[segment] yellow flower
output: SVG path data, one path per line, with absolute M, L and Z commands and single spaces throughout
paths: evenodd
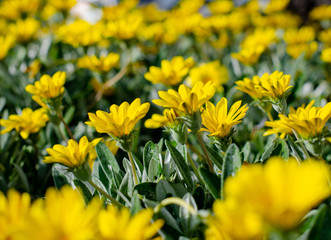
M 265 50 L 263 46 L 260 45 L 254 48 L 244 49 L 241 50 L 237 53 L 231 53 L 231 56 L 236 59 L 242 63 L 246 65 L 251 65 L 255 64 L 258 60 L 260 56 L 264 51 Z
M 92 70 L 90 71 L 101 72 L 107 72 L 111 70 L 113 68 L 118 66 L 119 65 L 120 55 L 116 53 L 110 53 L 106 56 L 102 56 L 98 59 L 95 55 L 91 56 L 85 56 L 81 58 L 78 59 L 77 66 L 81 68 L 84 68 Z
M 90 121 L 86 122 L 86 124 L 95 128 L 97 132 L 102 133 L 106 133 L 115 138 L 122 138 L 131 134 L 137 122 L 145 116 L 149 109 L 151 103 L 145 103 L 141 104 L 141 100 L 137 97 L 130 105 L 128 102 L 124 102 L 119 106 L 115 104 L 110 106 L 110 113 L 99 110 L 95 114 L 91 113 L 88 113 Z
M 41 77 L 40 81 L 36 81 L 33 86 L 30 84 L 26 86 L 26 91 L 34 95 L 40 96 L 43 99 L 52 99 L 56 98 L 60 96 L 64 93 L 64 85 L 66 77 L 66 73 L 64 72 L 56 72 L 52 77 L 46 74 Z
M 189 58 L 185 60 L 182 56 L 176 56 L 170 61 L 166 60 L 162 60 L 160 69 L 159 67 L 151 66 L 148 72 L 143 75 L 146 79 L 154 84 L 161 83 L 165 85 L 172 86 L 177 85 L 182 82 L 183 78 L 188 74 L 189 70 L 195 63 L 192 57 Z
M 299 107 L 297 110 L 291 109 L 288 117 L 283 115 L 279 115 L 280 120 L 276 120 L 271 122 L 266 122 L 265 125 L 273 128 L 267 131 L 266 131 L 264 135 L 270 135 L 276 133 L 281 133 L 282 138 L 287 134 L 292 134 L 293 130 L 297 132 L 301 138 L 306 139 L 313 138 L 321 134 L 326 123 L 331 117 L 331 102 L 327 103 L 324 107 L 313 107 L 314 101 L 313 99 L 306 107 Z
M 326 47 L 331 47 L 331 28 L 327 29 L 323 31 L 320 32 L 319 36 L 319 40 L 324 43 Z
M 236 89 L 237 89 L 248 94 L 249 95 L 255 100 L 262 99 L 263 97 L 262 93 L 256 89 L 256 86 L 258 86 L 261 84 L 260 77 L 254 75 L 252 79 L 246 78 L 245 78 L 242 80 L 234 82 L 237 84 Z
M 276 30 L 273 28 L 256 28 L 253 33 L 249 34 L 242 42 L 241 45 L 242 49 L 247 49 L 256 48 L 257 46 L 261 46 L 265 49 L 271 44 L 275 42 L 277 38 L 276 37 Z
M 48 4 L 49 4 L 55 8 L 60 11 L 68 11 L 73 7 L 76 5 L 77 1 L 78 0 L 47 0 Z
M 163 226 L 164 222 L 163 220 L 159 219 L 151 223 L 153 215 L 153 209 L 144 209 L 140 211 L 133 216 L 130 216 L 130 211 L 128 208 L 124 208 L 118 209 L 112 205 L 108 205 L 107 209 L 100 212 L 98 219 L 98 229 L 101 236 L 101 240 L 119 239 L 132 240 L 143 240 L 152 239 L 154 235 L 156 235 L 158 230 Z
M 326 48 L 322 50 L 321 56 L 321 60 L 324 62 L 326 62 L 331 63 L 331 46 L 330 48 Z
M 200 65 L 202 66 L 196 67 L 191 69 L 189 75 L 190 76 L 189 80 L 191 85 L 193 85 L 197 82 L 200 81 L 204 83 L 204 84 L 208 82 L 209 81 L 213 82 L 216 87 L 218 91 L 223 91 L 223 87 L 222 85 L 226 83 L 228 81 L 229 77 L 228 72 L 225 66 L 221 65 L 219 61 L 215 61 L 207 63 Z
M 101 140 L 100 138 L 96 139 L 91 142 L 90 143 L 85 135 L 79 141 L 79 143 L 72 139 L 68 140 L 68 146 L 66 147 L 62 145 L 58 144 L 54 145 L 53 148 L 48 148 L 47 151 L 50 156 L 46 156 L 44 159 L 44 163 L 58 163 L 62 164 L 70 169 L 78 168 L 82 166 L 87 162 L 92 170 L 93 164 L 96 157 L 95 145 Z
M 151 119 L 146 120 L 145 123 L 144 122 L 146 128 L 150 128 L 152 129 L 157 128 L 161 128 L 167 126 L 171 127 L 176 121 L 179 116 L 174 109 L 164 109 L 163 111 L 163 115 L 155 114 L 153 114 Z
M 44 127 L 49 119 L 47 115 L 45 110 L 41 108 L 34 111 L 30 108 L 26 108 L 22 110 L 22 114 L 20 115 L 10 115 L 8 120 L 4 119 L 0 119 L 0 125 L 7 127 L 0 132 L 2 134 L 4 134 L 9 132 L 13 129 L 20 133 L 20 134 L 23 139 L 28 139 L 29 135 L 30 134 L 38 132 L 40 128 Z
M 110 138 L 108 138 L 104 140 L 105 145 L 109 148 L 113 155 L 117 155 L 116 154 L 119 148 L 116 144 L 116 141 L 115 141 Z
M 295 45 L 300 44 L 307 43 L 314 40 L 315 38 L 315 32 L 313 28 L 308 26 L 304 26 L 306 27 L 287 29 L 283 37 L 286 43 L 290 45 Z
M 331 6 L 329 5 L 321 5 L 314 8 L 314 9 L 310 11 L 309 15 L 311 19 L 318 20 L 331 19 Z
M 172 108 L 178 111 L 179 114 L 184 115 L 191 115 L 197 112 L 200 112 L 203 104 L 213 97 L 215 93 L 215 85 L 210 81 L 205 84 L 201 82 L 197 82 L 191 89 L 182 83 L 179 87 L 178 92 L 171 89 L 170 88 L 167 92 L 163 91 L 159 91 L 158 93 L 161 99 L 157 99 L 153 100 L 153 104 L 154 103 L 165 108 Z
M 213 1 L 209 3 L 208 2 L 208 7 L 210 10 L 212 14 L 222 14 L 230 12 L 233 8 L 234 7 L 234 3 L 232 1 L 226 0 L 221 0 L 217 1 Z
M 21 194 L 14 189 L 10 189 L 7 194 L 7 198 L 0 190 L 0 240 L 13 239 L 24 239 L 25 235 L 24 227 L 27 222 L 27 217 L 29 213 L 30 209 L 31 201 L 29 194 L 25 193 Z
M 0 16 L 11 20 L 15 20 L 25 16 L 30 16 L 36 13 L 37 12 L 40 5 L 40 0 L 5 0 L 1 2 L 0 11 Z
M 36 38 L 37 37 L 37 33 L 40 28 L 40 22 L 37 20 L 33 18 L 29 18 L 25 19 L 19 19 L 14 23 L 13 23 L 8 26 L 9 30 L 10 33 L 15 37 L 18 42 L 24 43 L 32 40 Z
M 311 41 L 313 42 L 300 44 L 296 45 L 295 44 L 291 45 L 288 45 L 286 49 L 287 53 L 293 58 L 295 59 L 299 57 L 302 53 L 305 53 L 305 58 L 308 59 L 316 52 L 318 48 L 318 43 L 315 41 Z
M 225 201 L 234 199 L 247 208 L 251 209 L 262 217 L 265 223 L 268 223 L 274 227 L 286 230 L 292 229 L 298 225 L 300 221 L 308 212 L 312 208 L 331 195 L 331 191 L 330 180 L 331 176 L 329 167 L 322 161 L 306 160 L 299 165 L 295 159 L 291 157 L 287 162 L 277 156 L 268 160 L 265 165 L 251 165 L 242 167 L 235 177 L 228 179 L 225 184 Z
M 205 234 L 207 240 L 262 240 L 265 233 L 263 226 L 263 219 L 256 213 L 249 208 L 234 199 L 226 199 L 226 201 L 216 200 L 213 205 L 213 211 L 215 215 L 207 218 L 207 229 Z
M 4 59 L 7 56 L 8 52 L 13 46 L 15 42 L 15 39 L 13 35 L 6 35 L 4 36 L 0 36 L 0 47 L 1 45 L 0 52 L 0 60 Z
M 41 63 L 39 59 L 37 59 L 33 61 L 27 68 L 25 72 L 28 73 L 29 78 L 34 78 L 37 74 L 39 71 L 41 67 Z
M 264 12 L 268 14 L 276 12 L 280 12 L 284 10 L 288 5 L 290 1 L 291 0 L 270 0 L 266 8 L 265 7 Z
M 227 137 L 230 133 L 231 128 L 235 125 L 241 122 L 241 120 L 245 115 L 248 109 L 247 104 L 241 107 L 240 106 L 242 101 L 238 101 L 232 105 L 228 112 L 228 103 L 227 99 L 223 97 L 217 104 L 216 107 L 210 102 L 207 102 L 206 107 L 202 114 L 202 124 L 206 127 L 201 129 L 202 131 L 206 131 L 210 132 L 210 136 L 213 136 L 221 138 Z
M 76 240 L 88 240 L 96 238 L 97 221 L 96 220 L 100 211 L 102 204 L 99 199 L 95 198 L 86 207 L 84 202 L 78 191 L 73 189 L 69 186 L 63 186 L 60 191 L 54 188 L 49 188 L 46 193 L 44 199 L 39 199 L 33 203 L 27 227 L 28 236 L 24 239 L 39 240 L 53 240 L 57 239 Z

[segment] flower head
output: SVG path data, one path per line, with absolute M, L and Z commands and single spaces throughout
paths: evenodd
M 252 48 L 246 49 L 246 48 L 237 53 L 232 53 L 231 56 L 236 59 L 242 63 L 246 65 L 251 65 L 255 64 L 258 60 L 260 56 L 264 51 L 265 50 L 263 46 L 259 45 L 259 46 Z
M 23 139 L 27 139 L 28 138 L 30 134 L 38 132 L 40 128 L 44 127 L 49 119 L 47 115 L 45 110 L 41 108 L 34 111 L 30 108 L 26 108 L 22 110 L 22 114 L 20 115 L 11 115 L 10 114 L 9 119 L 0 119 L 0 125 L 7 127 L 0 132 L 2 134 L 4 134 L 9 132 L 13 129 L 20 133 L 20 134 Z
M 246 104 L 240 108 L 241 102 L 242 101 L 238 101 L 232 105 L 229 111 L 227 106 L 228 102 L 226 98 L 223 97 L 217 104 L 216 107 L 210 102 L 207 102 L 206 107 L 202 114 L 202 124 L 206 127 L 201 129 L 202 131 L 206 131 L 210 132 L 210 136 L 213 136 L 221 138 L 227 137 L 230 133 L 231 128 L 235 125 L 241 122 L 241 120 L 245 115 L 248 108 Z
M 192 89 L 183 84 L 179 85 L 178 93 L 170 88 L 167 92 L 163 91 L 159 91 L 158 93 L 161 99 L 157 99 L 153 100 L 153 104 L 154 103 L 165 108 L 172 108 L 176 110 L 179 114 L 184 115 L 188 115 L 193 114 L 196 112 L 200 112 L 202 105 L 214 96 L 215 90 L 214 84 L 210 81 L 205 84 L 201 82 L 197 82 L 192 88 Z
M 7 56 L 8 52 L 13 46 L 15 42 L 15 40 L 14 36 L 10 35 L 5 35 L 7 36 L 0 36 L 0 47 L 1 45 L 0 54 L 0 60 L 4 59 Z
M 81 58 L 78 59 L 77 66 L 81 68 L 84 68 L 92 70 L 90 71 L 101 72 L 107 72 L 111 70 L 113 68 L 118 66 L 119 65 L 120 55 L 116 53 L 110 53 L 106 56 L 102 56 L 98 59 L 95 55 L 91 56 L 85 56 Z
M 326 48 L 322 50 L 321 56 L 321 60 L 324 62 L 331 63 L 331 46 L 330 48 Z
M 162 60 L 161 64 L 161 68 L 157 67 L 154 66 L 150 67 L 149 72 L 145 73 L 144 77 L 149 81 L 153 83 L 153 84 L 160 83 L 170 86 L 177 85 L 182 82 L 183 78 L 188 74 L 189 70 L 195 63 L 193 59 L 191 57 L 185 60 L 182 56 L 176 56 L 170 61 L 166 60 Z
M 110 204 L 105 211 L 103 209 L 99 215 L 98 222 L 98 229 L 102 239 L 115 239 L 138 240 L 143 240 L 152 239 L 154 235 L 156 235 L 158 230 L 162 227 L 164 223 L 163 220 L 157 220 L 152 223 L 151 222 L 153 215 L 153 209 L 144 209 L 140 211 L 133 216 L 130 216 L 130 210 L 127 208 L 118 209 Z
M 23 42 L 21 43 L 27 42 L 36 38 L 38 30 L 40 29 L 40 22 L 37 20 L 33 18 L 28 18 L 26 19 L 20 19 L 10 25 L 9 26 L 9 30 L 11 34 L 15 37 L 18 42 Z
M 146 128 L 150 128 L 152 129 L 157 128 L 161 128 L 167 126 L 171 127 L 177 121 L 178 121 L 177 119 L 179 116 L 174 109 L 164 109 L 163 114 L 164 115 L 157 114 L 153 114 L 151 119 L 146 120 L 145 123 L 144 122 Z
M 77 1 L 78 0 L 48 0 L 48 4 L 49 4 L 55 8 L 60 11 L 68 11 L 73 7 L 76 5 Z

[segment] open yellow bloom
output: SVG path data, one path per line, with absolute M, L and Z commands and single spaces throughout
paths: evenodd
M 308 212 L 312 208 L 331 195 L 331 190 L 330 181 L 331 175 L 329 167 L 323 161 L 307 160 L 302 162 L 300 166 L 294 158 L 285 161 L 277 156 L 268 160 L 265 165 L 251 165 L 242 167 L 235 177 L 228 179 L 225 184 L 225 200 L 234 199 L 247 208 L 251 209 L 262 217 L 264 221 L 274 227 L 286 230 L 292 229 L 298 225 L 300 221 Z
M 130 211 L 128 208 L 124 208 L 118 209 L 112 205 L 109 205 L 106 210 L 102 210 L 99 215 L 98 222 L 98 229 L 101 236 L 101 240 L 119 239 L 132 240 L 143 240 L 152 239 L 154 235 L 156 235 L 158 230 L 163 226 L 164 222 L 163 220 L 159 219 L 151 223 L 153 215 L 153 209 L 144 209 L 140 211 L 133 216 L 130 216 Z
M 260 77 L 254 75 L 252 79 L 246 78 L 245 78 L 242 80 L 234 82 L 237 84 L 236 89 L 237 89 L 248 94 L 249 95 L 254 99 L 256 100 L 258 99 L 262 99 L 263 97 L 262 93 L 255 88 L 257 86 L 261 84 L 260 79 Z
M 18 19 L 16 22 L 9 25 L 9 32 L 15 37 L 18 42 L 20 42 L 24 43 L 29 41 L 35 39 L 40 28 L 40 22 L 37 20 L 33 18 L 28 18 L 26 19 Z
M 159 67 L 151 66 L 148 72 L 143 75 L 146 79 L 154 84 L 161 83 L 165 85 L 172 86 L 176 85 L 182 82 L 183 78 L 188 74 L 189 70 L 195 63 L 192 57 L 189 58 L 185 60 L 182 56 L 176 56 L 170 61 L 166 60 L 162 60 L 160 69 Z
M 0 60 L 4 59 L 7 56 L 8 52 L 13 46 L 15 42 L 15 37 L 12 35 L 6 35 L 4 36 L 0 36 L 0 47 L 1 45 L 0 52 Z
M 41 1 L 39 0 L 5 0 L 0 2 L 0 16 L 11 20 L 15 20 L 20 18 L 24 16 L 22 15 L 30 16 L 36 13 L 41 3 Z
M 20 115 L 10 115 L 8 120 L 4 119 L 0 119 L 0 125 L 7 127 L 1 131 L 0 134 L 4 134 L 9 132 L 13 129 L 20 133 L 20 134 L 23 139 L 27 139 L 28 138 L 30 134 L 38 132 L 40 128 L 44 127 L 49 119 L 47 115 L 45 110 L 41 108 L 34 111 L 30 108 L 26 108 L 22 110 L 22 114 Z
M 86 122 L 86 124 L 95 128 L 97 132 L 102 133 L 106 133 L 115 138 L 121 138 L 130 135 L 134 128 L 137 122 L 145 116 L 149 109 L 151 103 L 145 103 L 141 104 L 141 100 L 137 97 L 130 105 L 128 102 L 124 102 L 119 106 L 115 104 L 110 106 L 110 113 L 99 110 L 95 114 L 91 113 L 88 113 L 90 121 Z
M 232 127 L 237 124 L 241 122 L 241 120 L 245 115 L 248 109 L 247 104 L 241 107 L 240 106 L 242 101 L 238 101 L 232 105 L 229 111 L 227 106 L 228 102 L 226 98 L 223 97 L 217 104 L 216 107 L 210 102 L 207 102 L 206 107 L 202 114 L 202 124 L 206 127 L 201 129 L 202 131 L 206 131 L 210 132 L 210 136 L 213 136 L 223 138 L 229 135 Z
M 197 82 L 200 81 L 204 83 L 204 84 L 208 82 L 208 81 L 212 81 L 216 87 L 218 91 L 223 91 L 223 87 L 222 85 L 226 83 L 228 81 L 229 77 L 228 72 L 225 66 L 221 65 L 219 61 L 212 61 L 214 62 L 205 63 L 198 67 L 192 68 L 189 74 L 190 78 L 189 79 L 191 85 L 193 85 Z
M 164 109 L 163 114 L 164 115 L 157 114 L 153 114 L 151 119 L 146 120 L 145 123 L 144 122 L 146 128 L 150 128 L 152 129 L 156 128 L 160 128 L 173 125 L 176 121 L 177 117 L 179 117 L 179 116 L 174 109 Z
M 40 96 L 43 99 L 51 99 L 56 98 L 63 94 L 64 92 L 64 85 L 66 77 L 66 73 L 64 72 L 56 72 L 52 77 L 46 74 L 41 77 L 40 81 L 36 81 L 33 86 L 30 84 L 26 86 L 26 91 L 34 95 Z
M 119 65 L 120 55 L 116 53 L 110 53 L 106 56 L 102 56 L 98 59 L 95 55 L 91 56 L 85 56 L 81 58 L 78 59 L 77 66 L 81 68 L 85 68 L 96 72 L 107 72 L 111 70 L 113 68 L 118 66 Z
M 279 114 L 280 120 L 276 120 L 271 122 L 266 122 L 265 125 L 273 128 L 267 131 L 266 131 L 264 135 L 269 135 L 277 133 L 280 133 L 282 138 L 287 134 L 292 134 L 294 129 L 303 139 L 313 138 L 321 134 L 326 123 L 331 117 L 331 102 L 327 103 L 324 107 L 313 107 L 314 101 L 313 99 L 306 107 L 299 107 L 297 110 L 291 109 L 288 117 Z
M 295 59 L 299 57 L 302 53 L 305 53 L 305 58 L 308 59 L 316 52 L 318 48 L 318 43 L 315 41 L 313 41 L 309 43 L 297 44 L 299 45 L 294 44 L 292 45 L 288 45 L 286 49 L 287 53 L 293 58 Z
M 261 46 L 265 49 L 271 44 L 275 42 L 277 40 L 276 35 L 276 30 L 273 28 L 256 28 L 253 33 L 249 34 L 241 43 L 242 50 L 243 49 L 247 49 L 256 48 L 257 46 Z
M 313 28 L 308 26 L 304 26 L 306 27 L 298 28 L 293 28 L 289 29 L 285 32 L 284 37 L 283 37 L 286 43 L 290 45 L 306 43 L 314 40 L 315 38 L 315 32 Z
M 55 8 L 60 11 L 69 11 L 70 9 L 76 5 L 77 1 L 78 0 L 49 0 L 46 2 Z
M 47 151 L 50 156 L 46 156 L 44 159 L 44 163 L 58 163 L 62 164 L 70 169 L 78 168 L 83 165 L 87 162 L 92 170 L 93 164 L 96 157 L 95 145 L 101 140 L 100 138 L 96 139 L 91 142 L 90 143 L 85 135 L 79 141 L 79 143 L 72 139 L 68 140 L 68 146 L 66 147 L 62 145 L 58 144 L 54 145 L 52 148 L 48 148 Z
M 260 45 L 254 48 L 244 49 L 241 50 L 237 53 L 231 53 L 231 56 L 239 61 L 243 64 L 248 65 L 252 65 L 256 63 L 261 55 L 264 51 L 266 49 L 262 46 Z
M 153 100 L 153 104 L 154 103 L 165 108 L 172 108 L 178 111 L 179 114 L 184 115 L 190 115 L 201 111 L 202 105 L 212 98 L 215 93 L 215 85 L 210 81 L 205 84 L 201 82 L 197 82 L 192 88 L 192 89 L 183 84 L 179 85 L 178 93 L 170 88 L 167 92 L 163 91 L 159 91 L 158 93 L 161 99 L 157 99 Z
M 324 62 L 326 62 L 331 63 L 331 46 L 330 48 L 326 48 L 322 50 L 321 56 L 321 60 Z
M 310 18 L 316 20 L 320 20 L 331 19 L 331 6 L 326 4 L 315 7 L 309 14 Z

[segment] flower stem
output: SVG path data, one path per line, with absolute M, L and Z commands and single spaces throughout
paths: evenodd
M 110 200 L 112 204 L 120 208 L 123 207 L 125 207 L 115 199 L 112 197 L 98 186 L 90 179 L 89 182 L 92 186 L 108 199 Z
M 269 119 L 269 121 L 274 121 L 274 120 L 270 112 L 271 111 L 268 111 L 266 112 Z
M 133 155 L 132 157 L 132 153 L 133 152 L 129 151 L 127 152 L 129 157 L 132 169 L 132 171 L 134 178 L 134 184 L 137 185 L 138 183 L 138 179 L 135 168 L 134 164 Z
M 164 207 L 171 204 L 175 204 L 180 206 L 186 209 L 192 215 L 197 215 L 197 211 L 189 204 L 180 198 L 176 197 L 170 197 L 161 201 L 154 209 L 154 213 L 157 213 Z
M 210 159 L 206 148 L 203 142 L 202 137 L 200 132 L 197 132 L 197 136 L 202 149 L 205 156 L 206 161 L 208 165 L 209 169 L 213 174 L 214 172 L 214 171 L 212 163 Z
M 195 164 L 188 151 L 187 152 L 187 146 L 184 147 L 186 147 L 185 151 L 186 149 L 187 154 L 187 158 L 192 168 L 198 179 L 200 183 L 203 183 L 203 181 L 199 173 L 197 168 L 196 168 Z
M 303 144 L 299 137 L 297 132 L 293 129 L 292 130 L 302 150 L 304 154 L 306 159 L 310 158 L 309 154 L 306 148 Z
M 58 116 L 60 120 L 64 125 L 67 132 L 70 138 L 76 141 L 69 127 L 66 123 L 62 115 L 62 113 L 59 113 Z

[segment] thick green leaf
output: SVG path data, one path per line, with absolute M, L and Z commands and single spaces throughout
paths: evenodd
M 52 169 L 52 174 L 55 185 L 57 189 L 59 189 L 63 186 L 71 183 L 70 179 L 67 176 L 67 171 L 65 167 L 59 164 L 53 164 Z
M 212 195 L 215 199 L 221 198 L 220 197 L 220 191 L 221 187 L 220 184 L 220 180 L 216 175 L 212 173 L 208 170 L 202 167 L 200 167 L 199 170 L 199 172 L 204 182 L 207 189 Z
M 80 189 L 80 192 L 83 197 L 85 203 L 87 206 L 89 202 L 93 199 L 93 195 L 91 193 L 89 189 L 82 181 L 78 179 L 74 179 L 73 181 L 75 186 Z
M 173 183 L 163 180 L 162 180 L 158 182 L 156 186 L 156 199 L 159 201 L 161 201 L 167 197 L 171 196 L 176 197 L 182 198 L 188 191 L 187 190 L 181 183 Z
M 134 215 L 142 209 L 141 202 L 140 204 L 140 199 L 137 191 L 134 191 L 133 195 L 131 199 L 131 204 L 130 211 L 131 215 Z
M 246 142 L 246 143 L 243 148 L 242 150 L 243 158 L 243 162 L 249 162 L 250 158 L 249 158 L 251 151 L 251 147 L 250 142 Z
M 99 142 L 96 146 L 96 149 L 97 155 L 100 160 L 101 165 L 106 175 L 110 180 L 111 178 L 111 171 L 115 171 L 117 173 L 119 172 L 120 168 L 116 160 L 116 159 L 110 150 L 103 142 Z
M 213 149 L 210 147 L 206 145 L 206 148 L 209 156 L 212 162 L 221 170 L 222 168 L 223 157 L 219 154 Z
M 16 171 L 17 171 L 18 174 L 25 189 L 25 191 L 29 192 L 30 188 L 29 190 L 29 183 L 25 173 L 24 172 L 20 166 L 15 163 L 13 163 L 14 166 Z
M 289 149 L 287 144 L 285 140 L 284 139 L 280 139 L 280 143 L 282 147 L 281 151 L 281 155 L 284 159 L 288 159 L 289 157 Z
M 279 138 L 275 138 L 270 145 L 268 145 L 266 150 L 264 151 L 260 160 L 262 162 L 263 162 L 270 157 L 272 153 L 277 147 L 280 143 L 280 142 Z
M 157 201 L 156 200 L 156 186 L 157 184 L 153 182 L 142 182 L 144 183 L 137 184 L 134 188 L 134 190 L 137 190 L 139 194 L 144 196 L 149 199 Z
M 147 176 L 149 181 L 153 181 L 158 177 L 161 172 L 161 166 L 159 158 L 159 146 L 155 144 L 150 141 L 145 145 L 143 154 L 143 158 L 144 170 L 148 171 L 147 172 Z
M 173 146 L 171 144 L 167 139 L 165 142 L 166 146 L 170 153 L 178 169 L 180 174 L 184 179 L 189 189 L 192 189 L 193 187 L 193 183 L 188 166 L 187 166 L 184 158 L 177 149 Z
M 180 207 L 179 212 L 179 216 L 181 224 L 183 231 L 186 236 L 190 236 L 191 233 L 196 232 L 196 228 L 197 226 L 200 222 L 197 216 L 192 216 L 192 214 L 188 212 L 188 211 L 186 208 Z M 197 211 L 198 209 L 196 203 L 194 199 L 190 193 L 188 193 L 184 195 L 183 199 L 186 203 L 190 205 Z

